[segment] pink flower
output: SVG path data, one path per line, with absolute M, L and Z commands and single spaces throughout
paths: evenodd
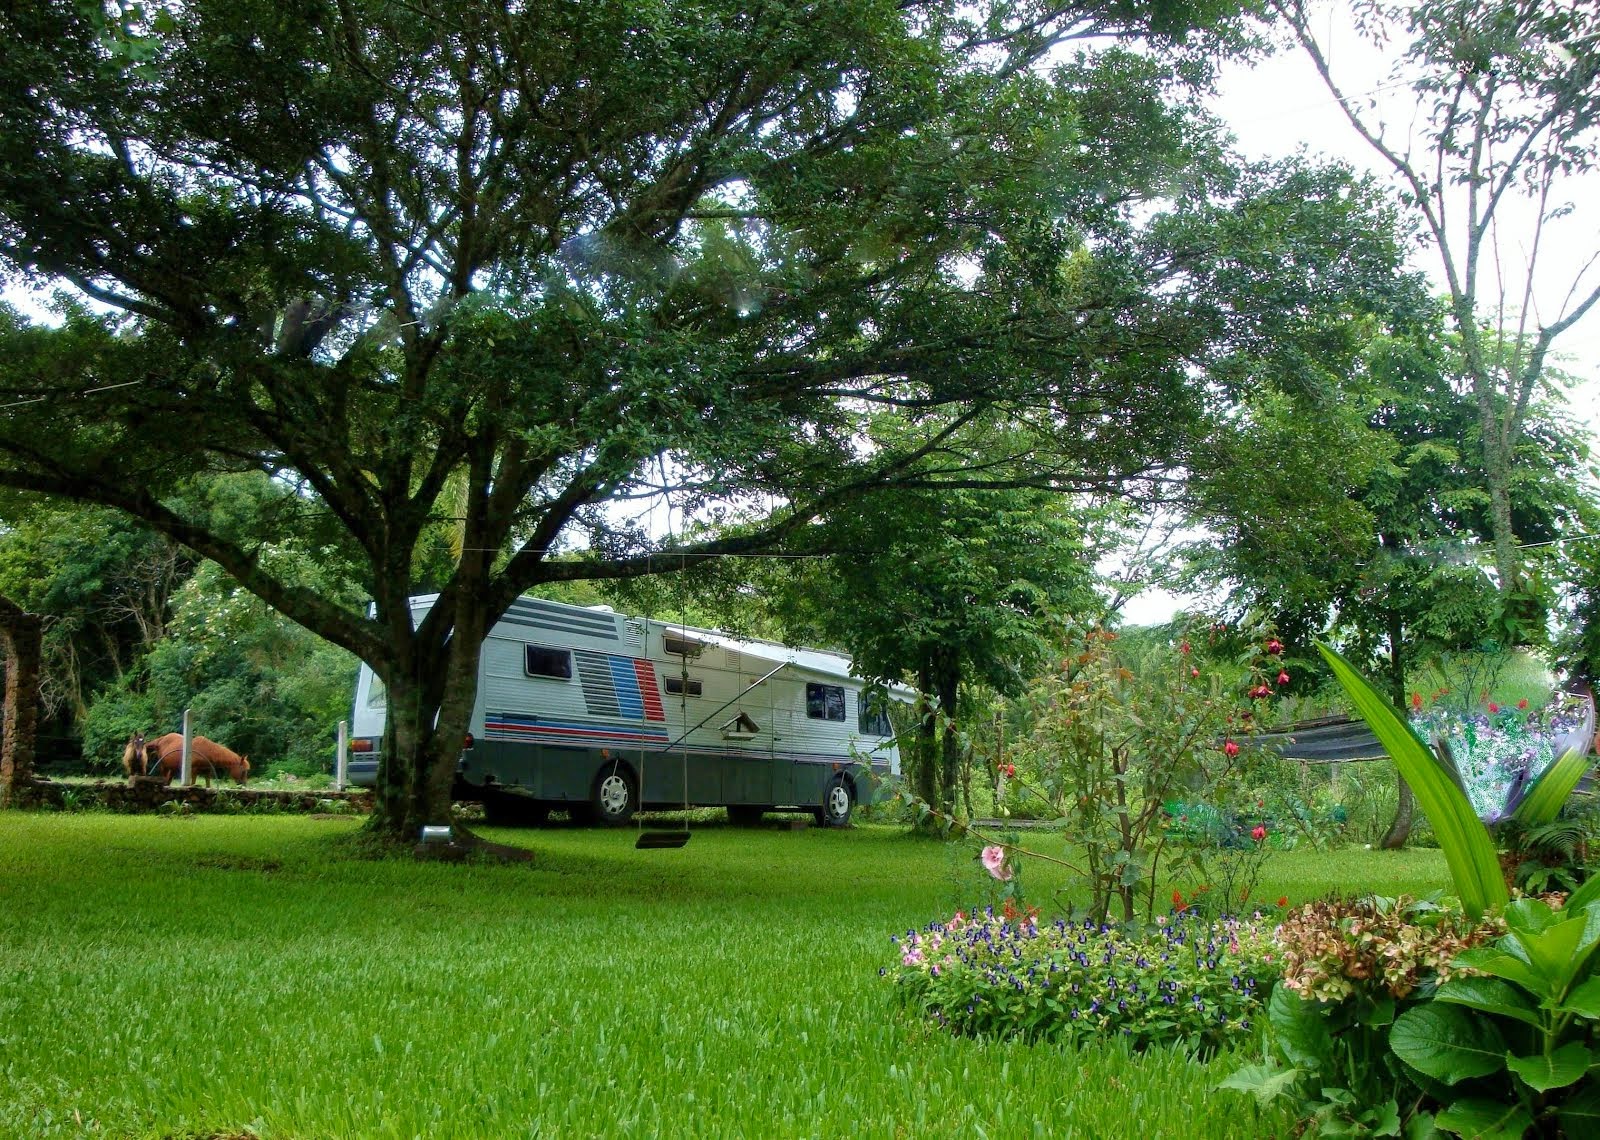
M 1283 649 L 1282 643 L 1278 640 L 1274 638 L 1267 643 L 1267 650 L 1269 654 L 1277 655 L 1282 653 Z
M 1528 699 L 1524 698 L 1518 701 L 1517 708 L 1520 710 L 1526 710 L 1529 704 Z
M 1231 758 L 1237 756 L 1240 750 L 1240 746 L 1233 740 L 1229 740 L 1225 742 L 1222 750 L 1227 757 Z
M 1257 825 L 1251 832 L 1252 839 L 1258 842 L 1263 842 L 1267 836 L 1267 830 L 1264 825 Z
M 981 853 L 981 861 L 985 869 L 996 879 L 1003 882 L 1008 881 L 1013 877 L 1013 870 L 1007 865 L 1005 848 L 998 845 L 985 846 Z
M 1280 671 L 1276 682 L 1281 686 L 1290 683 L 1290 675 L 1285 671 Z
M 1196 667 L 1191 667 L 1191 678 L 1198 678 L 1200 675 L 1200 670 Z
M 1489 713 L 1494 714 L 1500 712 L 1499 706 L 1495 703 L 1491 701 L 1488 705 L 1488 709 Z
M 1186 640 L 1180 643 L 1180 652 L 1186 655 L 1191 652 L 1191 644 Z

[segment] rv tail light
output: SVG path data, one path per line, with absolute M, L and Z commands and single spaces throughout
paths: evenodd
M 368 753 L 376 751 L 376 741 L 372 738 L 352 738 L 349 742 L 349 750 L 353 753 Z
M 473 734 L 469 732 L 465 735 L 463 747 L 465 751 L 473 748 L 475 743 L 475 739 Z

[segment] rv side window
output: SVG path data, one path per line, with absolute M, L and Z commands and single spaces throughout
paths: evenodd
M 663 680 L 664 692 L 670 695 L 685 695 L 695 697 L 703 696 L 703 683 L 697 679 L 686 679 L 682 677 L 666 676 Z
M 889 736 L 893 734 L 883 699 L 880 695 L 872 695 L 862 694 L 858 700 L 858 727 L 861 734 L 876 736 Z
M 702 654 L 705 648 L 705 643 L 684 637 L 668 634 L 663 634 L 663 649 L 666 654 L 675 656 L 697 658 Z
M 372 674 L 366 703 L 367 707 L 376 709 L 386 707 L 386 689 L 383 682 L 377 675 Z
M 835 721 L 845 721 L 845 690 L 840 686 L 812 683 L 806 683 L 806 714 L 808 718 Z
M 529 675 L 565 679 L 572 678 L 572 656 L 570 650 L 529 644 L 525 648 L 525 672 Z

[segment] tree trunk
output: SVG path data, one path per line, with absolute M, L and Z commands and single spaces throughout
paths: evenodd
M 939 808 L 948 818 L 955 815 L 960 784 L 962 750 L 956 723 L 956 715 L 960 672 L 959 665 L 953 654 L 940 654 L 936 659 L 936 682 L 942 731 L 940 735 L 939 790 Z
M 1397 611 L 1390 608 L 1388 615 L 1388 637 L 1390 645 L 1389 675 L 1392 703 L 1403 716 L 1406 704 L 1403 647 L 1403 626 Z M 1391 826 L 1380 842 L 1381 849 L 1400 849 L 1405 845 L 1413 825 L 1414 809 L 1414 797 L 1407 781 L 1397 772 L 1397 811 Z
M 0 598 L 0 648 L 3 652 L 5 673 L 2 737 L 0 741 L 0 809 L 15 802 L 17 786 L 32 780 L 35 751 L 39 696 L 38 687 L 41 650 L 41 619 L 36 615 L 24 613 L 7 599 Z

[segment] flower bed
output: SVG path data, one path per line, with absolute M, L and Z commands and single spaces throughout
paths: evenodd
M 896 939 L 899 963 L 880 972 L 893 980 L 905 1005 L 958 1034 L 1071 1042 L 1119 1034 L 1136 1047 L 1178 1041 L 1210 1047 L 1249 1029 L 1274 974 L 1273 920 L 1260 916 L 1212 920 L 1181 913 L 1162 918 L 1154 928 L 1134 935 L 1107 925 L 1055 923 L 1040 925 L 1035 916 L 984 910 L 910 931 Z

